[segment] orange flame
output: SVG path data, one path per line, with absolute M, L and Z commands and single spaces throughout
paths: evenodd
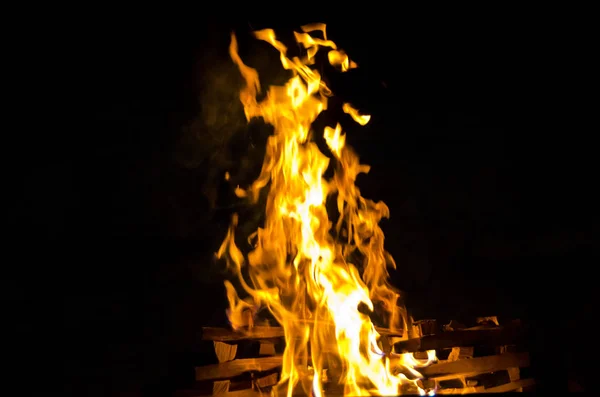
M 234 270 L 249 298 L 241 300 L 231 283 L 226 282 L 230 321 L 235 329 L 253 324 L 243 313 L 265 305 L 284 328 L 286 343 L 279 386 L 290 397 L 299 382 L 306 394 L 321 396 L 325 379 L 336 375 L 344 386 L 344 395 L 397 395 L 402 385 L 417 383 L 397 371 L 402 367 L 416 379 L 421 375 L 413 369 L 435 360 L 435 352 L 430 352 L 427 363 L 417 362 L 412 355 L 384 354 L 378 343 L 380 337 L 365 310 L 375 311 L 374 303 L 380 304 L 387 315 L 388 327 L 397 330 L 406 315 L 397 305 L 398 293 L 388 282 L 387 265 L 395 266 L 392 258 L 384 249 L 384 234 L 377 223 L 390 214 L 384 202 L 375 202 L 362 197 L 355 181 L 358 173 L 367 173 L 369 169 L 345 143 L 345 136 L 340 125 L 324 128 L 324 138 L 332 153 L 336 166 L 333 178 L 327 181 L 323 176 L 331 162 L 310 139 L 311 124 L 326 107 L 331 92 L 317 71 L 310 68 L 320 48 L 328 49 L 328 62 L 343 72 L 358 66 L 327 37 L 324 23 L 302 26 L 302 33 L 295 33 L 295 40 L 306 49 L 304 57 L 287 58 L 287 47 L 277 39 L 273 30 L 267 29 L 255 32 L 255 37 L 269 43 L 279 51 L 282 66 L 294 74 L 284 86 L 270 86 L 263 101 L 256 101 L 261 89 L 258 73 L 239 58 L 235 34 L 231 36 L 230 55 L 247 83 L 239 94 L 247 119 L 260 118 L 274 126 L 274 134 L 269 137 L 263 167 L 257 180 L 247 189 L 237 188 L 236 195 L 257 201 L 260 190 L 269 185 L 265 224 L 249 238 L 253 248 L 246 259 L 234 241 L 234 230 L 237 224 L 237 214 L 217 255 L 227 257 L 229 267 Z M 326 198 L 335 194 L 340 217 L 334 226 L 324 206 Z M 368 123 L 371 116 L 362 115 L 348 103 L 342 109 L 361 125 Z M 251 287 L 242 276 L 242 269 L 247 263 Z M 309 35 L 321 31 L 322 40 Z

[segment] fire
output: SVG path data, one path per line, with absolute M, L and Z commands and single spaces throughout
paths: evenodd
M 238 54 L 236 35 L 232 34 L 229 53 L 247 83 L 239 94 L 247 119 L 261 118 L 275 128 L 268 140 L 266 154 L 260 175 L 248 189 L 236 188 L 237 195 L 256 201 L 261 190 L 268 186 L 265 223 L 248 240 L 254 249 L 245 257 L 234 241 L 237 214 L 217 255 L 227 257 L 228 264 L 237 274 L 242 287 L 250 297 L 241 300 L 231 282 L 225 282 L 230 306 L 229 319 L 235 329 L 252 325 L 252 314 L 257 307 L 267 307 L 284 329 L 286 342 L 279 388 L 290 397 L 299 384 L 306 394 L 322 396 L 325 378 L 338 377 L 346 395 L 397 395 L 403 385 L 413 385 L 422 395 L 426 392 L 416 385 L 420 375 L 414 368 L 429 364 L 436 356 L 430 351 L 428 362 L 420 362 L 411 355 L 385 354 L 378 344 L 380 337 L 367 313 L 379 305 L 386 314 L 388 327 L 398 330 L 405 314 L 397 307 L 398 292 L 388 283 L 387 265 L 395 266 L 392 258 L 384 249 L 384 234 L 377 223 L 390 212 L 385 204 L 363 198 L 355 182 L 357 174 L 369 172 L 369 166 L 360 164 L 358 156 L 347 145 L 340 124 L 324 129 L 324 139 L 331 152 L 332 159 L 323 154 L 311 138 L 313 121 L 326 109 L 331 92 L 316 69 L 311 69 L 319 50 L 326 49 L 329 63 L 343 73 L 358 66 L 327 37 L 324 23 L 302 26 L 302 33 L 295 33 L 295 39 L 304 49 L 304 56 L 288 58 L 286 46 L 277 39 L 273 30 L 267 29 L 254 32 L 256 38 L 266 41 L 279 51 L 282 66 L 293 74 L 284 86 L 270 86 L 264 100 L 257 102 L 261 87 L 257 71 L 244 63 Z M 345 103 L 342 110 L 362 126 L 371 118 Z M 326 197 L 335 197 L 339 217 L 334 225 L 326 210 Z M 333 158 L 335 168 L 333 179 L 327 181 L 323 176 Z M 241 273 L 245 266 L 249 275 L 250 285 Z

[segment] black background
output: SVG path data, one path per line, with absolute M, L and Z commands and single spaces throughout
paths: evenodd
M 252 231 L 259 221 L 257 209 L 246 208 L 232 198 L 230 186 L 222 180 L 225 171 L 231 171 L 234 183 L 249 183 L 261 164 L 265 129 L 247 126 L 237 96 L 241 81 L 227 54 L 230 30 L 238 31 L 243 59 L 277 82 L 282 78 L 275 51 L 250 41 L 248 31 L 269 26 L 286 35 L 303 23 L 225 23 L 194 20 L 144 21 L 140 18 L 117 27 L 111 20 L 89 27 L 74 51 L 78 58 L 72 68 L 85 95 L 78 99 L 84 109 L 78 137 L 65 143 L 68 154 L 45 156 L 42 163 L 24 168 L 17 178 L 24 195 L 10 212 L 15 235 L 41 236 L 40 243 L 20 254 L 37 267 L 55 266 L 44 262 L 51 252 L 59 255 L 57 287 L 41 284 L 61 302 L 35 319 L 37 325 L 56 329 L 58 311 L 65 324 L 61 348 L 70 391 L 78 395 L 108 395 L 124 392 L 165 395 L 188 382 L 193 366 L 214 359 L 199 341 L 201 325 L 226 325 L 222 265 L 212 258 L 223 237 L 232 211 L 242 212 L 246 220 L 241 230 Z M 364 196 L 388 203 L 392 218 L 383 222 L 387 247 L 399 265 L 391 280 L 406 293 L 407 305 L 416 318 L 452 319 L 488 315 L 529 320 L 534 326 L 531 357 L 541 381 L 554 376 L 550 368 L 583 384 L 583 373 L 571 366 L 580 349 L 567 357 L 550 349 L 557 340 L 580 328 L 588 281 L 579 275 L 581 264 L 590 264 L 593 226 L 592 149 L 576 132 L 547 128 L 558 116 L 543 109 L 538 96 L 546 81 L 540 46 L 544 35 L 500 21 L 437 24 L 425 18 L 409 25 L 371 20 L 360 25 L 331 21 L 328 34 L 358 62 L 360 68 L 341 77 L 326 73 L 335 93 L 374 116 L 368 127 L 347 126 L 348 140 L 373 171 L 358 181 Z M 12 292 L 14 302 L 36 305 L 33 296 Z

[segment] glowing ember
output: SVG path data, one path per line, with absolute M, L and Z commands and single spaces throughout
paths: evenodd
M 421 375 L 414 369 L 428 364 L 435 359 L 435 352 L 429 352 L 427 362 L 419 362 L 411 355 L 384 354 L 378 343 L 380 337 L 365 310 L 374 311 L 374 304 L 381 305 L 387 316 L 387 326 L 394 330 L 400 327 L 405 314 L 397 306 L 398 293 L 388 282 L 387 265 L 395 266 L 392 258 L 384 249 L 384 235 L 378 224 L 381 218 L 390 216 L 386 204 L 364 199 L 355 184 L 357 174 L 369 172 L 369 167 L 360 164 L 357 156 L 347 145 L 340 125 L 325 128 L 324 137 L 335 161 L 335 172 L 331 181 L 323 178 L 331 159 L 325 156 L 311 139 L 311 124 L 327 106 L 327 97 L 332 94 L 316 70 L 310 68 L 319 49 L 327 49 L 329 62 L 343 72 L 358 67 L 335 43 L 327 39 L 324 23 L 302 27 L 302 33 L 295 33 L 295 40 L 306 50 L 303 57 L 287 58 L 287 47 L 277 40 L 274 31 L 269 29 L 255 32 L 255 37 L 269 43 L 279 51 L 281 64 L 294 75 L 284 86 L 271 86 L 261 103 L 256 98 L 261 89 L 258 73 L 243 63 L 238 54 L 236 36 L 231 34 L 230 54 L 247 83 L 239 94 L 248 120 L 261 117 L 274 127 L 274 134 L 268 138 L 266 154 L 260 176 L 248 189 L 235 189 L 239 197 L 250 197 L 255 203 L 262 188 L 269 186 L 265 224 L 249 238 L 254 250 L 245 257 L 234 243 L 234 232 L 237 222 L 237 215 L 217 255 L 227 257 L 228 264 L 236 273 L 249 298 L 241 300 L 231 283 L 225 281 L 230 307 L 228 315 L 234 329 L 253 325 L 251 315 L 256 307 L 267 307 L 284 329 L 286 344 L 279 387 L 290 397 L 299 383 L 306 394 L 323 395 L 323 383 L 338 377 L 346 395 L 397 395 L 402 385 L 412 385 L 422 394 L 426 393 L 416 384 Z M 335 195 L 340 216 L 335 225 L 330 220 L 324 203 L 329 195 Z M 342 109 L 361 125 L 368 123 L 370 116 L 362 115 L 348 103 Z M 247 262 L 251 284 L 246 283 L 241 271 Z M 308 33 L 320 32 L 322 39 Z

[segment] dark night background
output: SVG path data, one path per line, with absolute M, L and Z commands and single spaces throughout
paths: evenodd
M 260 71 L 281 78 L 276 52 L 243 38 L 251 28 L 276 27 L 284 35 L 301 24 L 208 24 L 192 21 L 184 23 L 141 23 L 118 29 L 110 24 L 96 27 L 80 46 L 82 55 L 74 67 L 81 71 L 86 120 L 66 157 L 55 156 L 22 177 L 25 198 L 13 215 L 22 234 L 30 231 L 25 225 L 34 224 L 43 240 L 61 253 L 59 295 L 64 316 L 66 348 L 62 350 L 70 391 L 78 395 L 167 395 L 184 384 L 194 364 L 209 362 L 210 352 L 199 341 L 201 325 L 225 325 L 222 265 L 211 257 L 224 236 L 232 210 L 243 213 L 247 232 L 256 228 L 258 212 L 232 199 L 231 188 L 222 178 L 230 170 L 235 184 L 251 181 L 261 163 L 265 129 L 247 126 L 237 96 L 241 80 L 227 53 L 230 29 L 236 29 L 243 45 L 242 58 Z M 541 36 L 517 33 L 507 23 L 489 26 L 488 22 L 439 27 L 424 22 L 408 28 L 373 21 L 360 26 L 326 21 L 330 37 L 361 66 L 342 77 L 328 73 L 334 92 L 373 115 L 371 124 L 361 129 L 347 123 L 348 140 L 373 171 L 358 182 L 364 196 L 388 203 L 392 218 L 383 222 L 387 247 L 399 265 L 392 282 L 406 292 L 407 305 L 417 318 L 445 319 L 490 315 L 529 320 L 535 327 L 531 350 L 538 375 L 546 380 L 548 368 L 560 369 L 557 376 L 565 379 L 573 358 L 549 350 L 554 338 L 574 331 L 587 303 L 578 298 L 586 291 L 576 269 L 591 261 L 592 229 L 591 149 L 583 147 L 571 152 L 576 132 L 547 130 L 548 116 L 537 101 L 541 72 L 536 48 Z M 57 324 L 56 314 L 44 313 L 38 324 Z M 571 376 L 583 383 L 583 373 L 570 368 Z M 23 253 L 33 258 L 44 249 Z M 553 387 L 565 388 L 565 380 Z

